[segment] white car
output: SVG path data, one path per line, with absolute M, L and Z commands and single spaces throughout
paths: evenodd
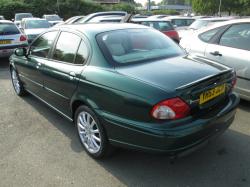
M 22 33 L 13 22 L 5 20 L 0 20 L 0 57 L 9 57 L 13 52 L 15 48 L 21 47 L 25 47 L 28 45 L 27 41 L 27 37 L 23 34 Z
M 28 42 L 30 43 L 40 34 L 52 26 L 50 24 L 47 20 L 38 18 L 23 18 L 21 22 L 20 27 L 23 32 L 28 38 Z
M 180 44 L 187 52 L 196 56 L 204 56 L 209 59 L 217 61 L 219 63 L 232 67 L 236 70 L 237 78 L 237 83 L 235 89 L 236 92 L 240 94 L 241 98 L 245 99 L 250 101 L 250 37 L 250 18 L 246 19 L 240 19 L 234 20 L 218 23 L 214 25 L 194 33 L 188 37 L 183 38 L 180 42 Z

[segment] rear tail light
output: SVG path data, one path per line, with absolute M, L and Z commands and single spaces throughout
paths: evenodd
M 20 41 L 26 41 L 27 39 L 27 37 L 23 35 L 20 36 Z
M 175 98 L 169 99 L 161 102 L 155 105 L 151 111 L 151 116 L 156 119 L 172 119 L 170 120 L 176 119 L 180 119 L 185 117 L 189 115 L 190 113 L 190 108 L 188 104 L 181 99 L 177 97 Z

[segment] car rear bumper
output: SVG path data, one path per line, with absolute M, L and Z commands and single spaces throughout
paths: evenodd
M 111 144 L 117 146 L 136 149 L 153 152 L 158 152 L 167 153 L 171 155 L 181 154 L 189 152 L 194 150 L 198 148 L 202 145 L 206 143 L 211 139 L 217 135 L 223 133 L 231 124 L 233 122 L 236 111 L 237 106 L 239 102 L 239 97 L 235 94 L 231 94 L 228 104 L 214 116 L 209 118 L 189 119 L 185 119 L 184 125 L 179 125 L 179 127 L 177 123 L 175 128 L 169 128 L 167 122 L 166 124 L 152 124 L 135 122 L 117 117 L 112 116 L 109 114 L 98 111 L 97 113 L 99 114 L 104 125 Z M 183 120 L 181 123 L 183 124 Z M 155 129 L 153 126 L 155 125 Z
M 28 45 L 28 43 L 24 43 L 22 44 L 18 44 L 8 45 L 4 45 L 0 46 L 0 50 L 10 49 L 14 49 L 18 48 L 27 47 Z

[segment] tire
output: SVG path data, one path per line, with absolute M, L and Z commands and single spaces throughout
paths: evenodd
M 13 86 L 15 91 L 18 96 L 23 96 L 27 93 L 26 92 L 21 81 L 17 72 L 14 68 L 11 68 L 11 78 Z
M 96 159 L 104 158 L 105 157 L 110 156 L 110 155 L 113 151 L 113 146 L 112 148 L 108 141 L 107 136 L 103 127 L 95 114 L 89 107 L 85 106 L 79 106 L 75 113 L 74 120 L 74 121 L 78 134 L 80 141 L 84 148 L 87 153 L 92 157 Z

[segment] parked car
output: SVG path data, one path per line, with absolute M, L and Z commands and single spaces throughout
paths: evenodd
M 234 19 L 231 17 L 213 17 L 211 18 L 203 18 L 195 20 L 188 28 L 182 29 L 181 29 L 178 31 L 180 38 L 181 39 L 187 36 L 188 38 L 190 35 L 191 34 L 197 30 L 198 30 L 205 27 L 209 26 L 218 22 L 228 21 L 229 20 Z
M 170 17 L 165 17 L 161 19 L 171 21 L 172 25 L 174 25 L 175 26 L 177 30 L 184 29 L 191 25 L 195 20 L 196 19 L 191 17 L 173 16 L 168 16 Z
M 81 143 L 88 154 L 95 158 L 100 158 L 108 154 L 112 146 L 117 146 L 159 152 L 164 152 L 175 156 L 184 152 L 196 149 L 207 142 L 211 138 L 225 131 L 233 121 L 239 100 L 238 96 L 232 92 L 236 77 L 232 69 L 202 58 L 193 58 L 189 56 L 173 41 L 157 30 L 137 24 L 99 24 L 64 25 L 61 27 L 54 27 L 41 35 L 27 48 L 17 49 L 10 59 L 10 70 L 14 89 L 20 97 L 27 91 L 32 94 L 71 121 L 75 123 Z
M 214 60 L 221 64 L 224 64 L 233 68 L 236 70 L 237 77 L 238 77 L 236 86 L 235 91 L 240 94 L 241 98 L 248 100 L 250 100 L 250 58 L 249 60 L 250 52 L 250 19 L 237 19 L 239 20 L 225 21 L 227 22 L 218 23 L 215 25 L 202 30 L 188 37 L 181 40 L 180 45 L 184 48 L 190 53 L 199 56 L 204 56 L 209 59 Z
M 47 20 L 38 18 L 23 18 L 20 24 L 21 29 L 23 32 L 28 38 L 28 42 L 30 43 L 40 34 L 52 26 L 50 24 Z
M 143 18 L 139 19 L 139 18 L 137 19 L 132 19 L 132 23 L 140 24 L 151 27 L 155 29 L 160 31 L 172 39 L 177 43 L 179 43 L 179 37 L 178 33 L 174 28 L 170 21 L 160 20 L 162 19 L 155 19 Z
M 56 14 L 49 14 L 47 15 L 43 15 L 43 17 L 42 18 L 47 20 L 51 25 L 52 26 L 57 25 L 55 24 L 63 23 L 63 19 L 61 18 Z
M 0 57 L 8 57 L 12 54 L 14 49 L 18 47 L 25 47 L 28 45 L 26 36 L 21 33 L 21 32 L 13 22 L 5 20 L 0 20 Z
M 30 13 L 17 13 L 16 12 L 15 17 L 13 20 L 15 24 L 19 27 L 20 25 L 20 23 L 23 18 L 31 18 L 34 16 Z

